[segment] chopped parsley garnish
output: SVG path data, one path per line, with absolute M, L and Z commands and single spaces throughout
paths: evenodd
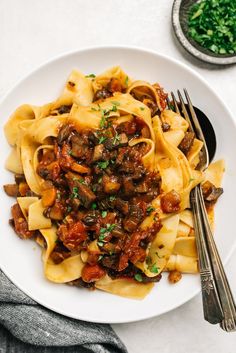
M 147 215 L 148 215 L 152 214 L 150 213 L 156 210 L 155 209 L 153 206 L 149 206 L 146 211 Z
M 100 240 L 96 243 L 100 246 L 103 246 L 105 241 L 106 241 L 105 239 L 109 232 L 111 232 L 116 226 L 116 224 L 107 224 L 105 229 L 104 227 L 100 228 L 100 232 L 98 240 Z
M 109 199 L 110 201 L 114 201 L 116 198 L 116 196 L 110 196 Z
M 102 136 L 100 137 L 98 142 L 100 143 L 98 144 L 102 144 L 107 138 L 108 137 Z
M 67 213 L 70 213 L 72 211 L 72 207 L 70 206 L 68 206 L 67 209 Z
M 143 111 L 146 109 L 144 107 L 140 107 L 140 110 Z
M 73 187 L 72 192 L 72 198 L 78 198 L 78 187 Z
M 189 181 L 190 182 L 194 181 L 196 179 L 194 178 L 190 178 Z
M 102 218 L 105 218 L 107 215 L 107 211 L 102 211 L 101 216 L 102 214 Z
M 57 189 L 56 198 L 56 199 L 60 200 L 61 198 L 61 194 Z
M 125 81 L 125 85 L 127 88 L 129 81 L 129 80 L 128 76 L 126 76 Z
M 232 54 L 236 53 L 236 5 L 235 0 L 202 0 L 194 3 L 190 8 L 188 22 L 188 32 L 189 36 L 203 47 L 217 54 Z
M 72 155 L 73 151 L 72 153 L 72 150 L 69 150 L 68 153 L 68 155 Z
M 86 183 L 83 179 L 79 179 L 78 182 L 81 184 L 86 185 Z
M 100 121 L 100 128 L 104 128 L 106 124 L 106 118 L 103 114 L 102 117 Z
M 116 101 L 111 101 L 112 104 L 116 106 L 119 106 L 120 104 L 120 102 Z
M 96 75 L 92 73 L 85 76 L 87 78 L 95 78 L 96 76 Z
M 109 163 L 109 161 L 100 161 L 102 162 L 98 162 L 97 164 L 100 169 L 106 169 L 108 167 Z
M 110 232 L 116 227 L 116 224 L 107 224 L 107 231 Z
M 151 257 L 149 256 L 146 257 L 146 262 L 148 266 L 149 271 L 153 273 L 157 273 L 159 272 L 159 268 L 155 265 L 157 264 L 155 262 L 153 265 Z
M 113 145 L 114 145 L 118 144 L 116 143 L 120 141 L 120 137 L 118 133 L 116 132 L 114 137 L 113 140 Z
M 150 268 L 150 272 L 158 274 L 157 273 L 159 272 L 159 268 L 155 265 L 157 264 L 153 264 Z
M 94 210 L 97 208 L 97 205 L 94 201 L 91 205 L 91 209 Z
M 102 177 L 99 177 L 98 181 L 99 185 L 102 181 Z
M 115 105 L 114 104 L 110 110 L 111 111 L 116 112 L 117 110 L 117 106 Z
M 99 239 L 99 241 L 104 241 L 104 240 L 106 236 L 106 234 L 100 234 Z
M 139 282 L 142 282 L 143 280 L 142 275 L 139 273 L 138 273 L 134 275 L 135 280 Z
M 99 255 L 98 260 L 98 261 L 103 260 L 101 259 L 105 256 L 103 255 Z

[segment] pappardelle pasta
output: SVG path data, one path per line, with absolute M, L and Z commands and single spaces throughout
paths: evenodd
M 132 79 L 118 65 L 99 75 L 85 75 L 76 70 L 72 71 L 59 98 L 53 102 L 41 106 L 23 105 L 17 108 L 5 125 L 5 135 L 12 148 L 5 167 L 15 174 L 15 184 L 4 185 L 6 193 L 17 198 L 17 203 L 12 206 L 12 218 L 10 222 L 18 236 L 23 239 L 33 238 L 43 249 L 44 274 L 49 281 L 93 289 L 98 289 L 126 297 L 140 299 L 144 298 L 161 278 L 161 272 L 168 271 L 171 284 L 180 281 L 182 273 L 198 273 L 198 265 L 193 222 L 189 201 L 190 190 L 201 183 L 210 220 L 213 226 L 213 206 L 222 192 L 221 181 L 224 169 L 223 160 L 212 163 L 203 174 L 197 167 L 200 159 L 202 144 L 189 130 L 187 120 L 166 107 L 167 95 L 159 85 Z

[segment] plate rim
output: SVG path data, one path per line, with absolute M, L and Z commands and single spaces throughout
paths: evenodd
M 36 72 L 58 60 L 64 59 L 67 57 L 85 52 L 91 52 L 95 50 L 111 50 L 116 49 L 140 52 L 154 55 L 163 59 L 174 63 L 174 64 L 183 68 L 196 77 L 207 87 L 222 106 L 228 114 L 236 130 L 236 122 L 231 111 L 220 97 L 205 79 L 196 71 L 185 63 L 177 59 L 150 49 L 140 46 L 118 45 L 106 45 L 102 46 L 98 45 L 96 46 L 86 46 L 81 48 L 63 52 L 50 58 L 26 73 L 15 82 L 5 93 L 0 100 L 0 107 L 12 92 L 27 79 L 34 75 Z M 147 314 L 143 314 L 139 319 L 125 319 L 105 320 L 93 319 L 92 321 L 83 317 L 79 318 L 75 315 L 66 313 L 63 309 L 54 309 L 36 298 L 35 296 L 30 294 L 13 280 L 12 279 L 4 265 L 0 262 L 0 268 L 9 280 L 20 290 L 26 295 L 37 303 L 50 310 L 57 313 L 76 320 L 81 320 L 89 322 L 108 324 L 116 324 L 138 322 L 165 314 L 179 307 L 193 299 L 196 295 L 200 293 L 200 288 L 196 290 L 189 296 L 187 298 L 183 297 L 183 300 L 165 309 L 161 310 L 158 314 L 154 313 L 153 315 Z M 226 256 L 223 262 L 224 266 L 225 266 L 236 249 L 236 239 Z

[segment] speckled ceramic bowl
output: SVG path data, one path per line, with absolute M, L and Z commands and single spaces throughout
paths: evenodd
M 219 55 L 201 46 L 191 38 L 188 34 L 188 15 L 189 9 L 196 0 L 175 0 L 173 4 L 172 13 L 172 22 L 173 28 L 177 38 L 184 48 L 191 54 L 197 58 L 201 60 L 212 64 L 225 65 L 232 64 L 236 63 L 236 54 L 224 55 Z

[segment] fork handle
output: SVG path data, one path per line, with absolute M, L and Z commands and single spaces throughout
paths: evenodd
M 205 206 L 201 187 L 197 187 L 197 197 L 200 204 L 200 208 L 202 216 L 202 220 L 204 229 L 204 235 L 206 243 L 208 250 L 210 260 L 211 258 L 211 263 L 217 289 L 224 317 L 221 323 L 221 328 L 226 331 L 230 332 L 236 330 L 236 309 L 234 300 L 232 292 L 218 252 L 214 239 L 213 235 L 211 231 Z
M 196 242 L 198 252 L 199 264 L 200 277 L 201 281 L 203 309 L 204 315 L 205 320 L 212 324 L 216 324 L 221 322 L 223 318 L 223 314 L 220 301 L 218 294 L 210 260 L 207 249 L 206 241 L 205 240 L 201 212 L 198 195 L 198 185 L 190 192 L 190 198 L 191 206 L 193 213 Z

